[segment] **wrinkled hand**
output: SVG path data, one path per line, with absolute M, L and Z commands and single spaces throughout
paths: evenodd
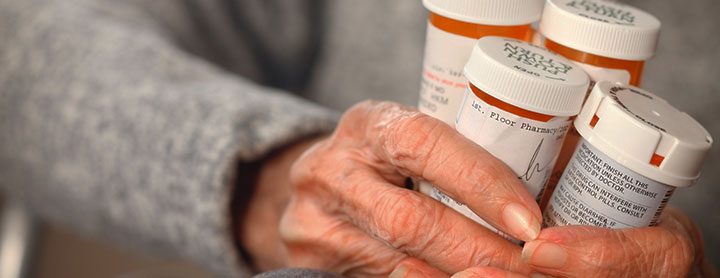
M 523 259 L 531 265 L 535 271 L 562 277 L 685 277 L 699 275 L 714 277 L 717 275 L 710 264 L 704 260 L 701 236 L 697 228 L 687 216 L 677 209 L 667 208 L 656 227 L 615 230 L 581 226 L 574 226 L 551 228 L 543 230 L 537 240 L 526 243 L 523 252 Z
M 532 266 L 533 272 L 559 277 L 718 277 L 714 268 L 703 256 L 702 240 L 697 228 L 687 216 L 677 209 L 669 208 L 664 211 L 658 226 L 617 230 L 584 226 L 573 226 L 549 228 L 542 231 L 537 240 L 525 243 L 522 255 L 523 260 Z M 471 268 L 457 274 L 458 277 L 513 277 L 517 274 L 495 269 L 488 276 L 488 270 L 484 268 Z
M 457 272 L 475 266 L 487 266 L 528 274 L 530 270 L 520 259 L 521 248 L 427 196 L 402 188 L 406 177 L 422 178 L 433 183 L 450 196 L 466 204 L 488 222 L 520 240 L 533 240 L 539 232 L 541 215 L 538 206 L 517 178 L 503 163 L 441 122 L 418 112 L 387 102 L 364 102 L 347 111 L 332 136 L 316 144 L 294 163 L 290 177 L 291 197 L 279 227 L 279 236 L 284 243 L 283 247 L 252 246 L 272 240 L 258 240 L 257 236 L 245 235 L 243 240 L 251 253 L 267 252 L 257 261 L 276 261 L 265 265 L 317 268 L 350 275 L 369 276 L 386 276 L 394 270 L 396 274 L 422 273 L 432 275 Z M 252 227 L 248 227 L 247 234 L 252 233 Z

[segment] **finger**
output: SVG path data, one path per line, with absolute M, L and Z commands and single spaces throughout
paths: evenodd
M 695 256 L 695 246 L 691 237 L 694 232 L 687 229 L 683 219 L 679 218 L 676 213 L 664 213 L 662 220 L 657 227 L 651 227 L 616 230 L 585 226 L 571 226 L 551 228 L 543 230 L 537 240 L 526 243 L 523 250 L 523 259 L 539 272 L 557 276 L 631 277 L 644 276 L 685 277 L 691 270 Z
M 356 225 L 368 233 L 413 257 L 421 259 L 447 273 L 453 273 L 473 266 L 486 265 L 494 266 L 521 272 L 529 271 L 526 265 L 519 263 L 520 248 L 448 207 L 417 192 L 400 188 L 384 182 L 377 176 L 367 175 L 349 175 L 346 179 L 345 189 L 347 190 L 346 199 L 340 210 L 354 220 Z
M 392 271 L 394 266 L 404 259 L 407 255 L 392 249 L 383 243 L 369 236 L 353 225 L 336 217 L 329 215 L 317 207 L 316 203 L 307 201 L 304 197 L 297 197 L 292 200 L 281 221 L 279 229 L 286 246 L 288 259 L 287 266 L 304 268 L 321 269 L 333 272 L 356 276 L 371 277 L 385 277 Z
M 677 231 L 687 233 L 692 242 L 692 245 L 695 249 L 697 259 L 700 259 L 701 255 L 704 254 L 704 244 L 700 230 L 690 218 L 682 211 L 673 207 L 667 207 L 663 212 L 663 214 L 658 222 L 658 226 Z
M 296 163 L 291 175 L 296 185 L 294 189 L 298 196 L 308 196 L 326 212 L 350 221 L 367 234 L 411 256 L 421 259 L 447 273 L 453 273 L 470 267 L 482 265 L 491 265 L 519 272 L 528 272 L 530 268 L 519 262 L 520 248 L 440 203 L 426 196 L 388 183 L 365 163 L 355 163 L 343 155 L 343 163 L 328 161 L 322 162 L 340 166 L 332 171 L 319 171 L 318 161 L 311 160 L 319 156 L 307 155 L 301 163 Z M 317 152 L 324 152 L 333 147 L 325 144 L 318 146 Z M 318 227 L 327 225 L 319 222 Z M 303 213 L 299 216 L 311 214 Z
M 534 199 L 512 171 L 503 163 L 479 146 L 467 139 L 445 124 L 427 115 L 392 104 L 376 105 L 368 112 L 369 122 L 378 124 L 367 127 L 366 139 L 375 140 L 375 154 L 380 159 L 400 169 L 403 174 L 423 178 L 433 183 L 442 191 L 454 199 L 465 204 L 477 214 L 492 225 L 520 240 L 528 241 L 536 238 L 541 226 L 541 212 Z
M 704 242 L 700 230 L 690 218 L 683 212 L 673 207 L 667 207 L 664 212 L 666 215 L 660 219 L 659 226 L 672 225 L 673 222 L 666 223 L 665 219 L 676 219 L 678 224 L 682 225 L 682 228 L 689 233 L 689 235 L 695 248 L 695 260 L 692 272 L 689 276 L 694 277 L 720 277 L 720 274 L 712 262 L 706 258 L 704 250 Z
M 401 262 L 389 276 L 391 278 L 404 278 L 427 277 L 448 277 L 448 275 L 438 269 L 433 267 L 422 261 L 411 257 L 409 257 Z
M 502 269 L 491 267 L 473 267 L 457 273 L 451 276 L 451 278 L 513 278 L 523 278 L 528 277 L 518 273 L 507 271 Z

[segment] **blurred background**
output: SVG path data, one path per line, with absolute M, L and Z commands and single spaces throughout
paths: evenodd
M 132 278 L 155 277 L 212 277 L 211 273 L 188 262 L 168 256 L 160 256 L 156 254 L 148 254 L 142 251 L 120 247 L 117 244 L 85 236 L 63 227 L 43 222 L 35 218 L 20 204 L 0 199 L 0 278 L 34 277 L 41 278 L 70 277 L 119 277 Z
M 695 187 L 677 190 L 671 201 L 690 215 L 702 229 L 706 242 L 705 249 L 707 254 L 716 265 L 720 264 L 720 172 L 720 116 L 720 66 L 720 35 L 720 0 L 673 1 L 669 0 L 629 0 L 622 1 L 648 11 L 658 17 L 663 23 L 658 55 L 647 64 L 643 86 L 668 100 L 681 110 L 688 112 L 709 130 L 716 142 L 708 158 L 703 176 Z M 24 257 L 28 259 L 25 271 L 31 277 L 206 277 L 211 275 L 192 264 L 167 256 L 149 254 L 98 239 L 86 237 L 73 231 L 71 227 L 61 227 L 36 219 L 11 200 L 3 200 L 0 212 L 1 231 L 0 241 L 0 274 L 12 272 L 12 265 L 19 265 L 12 258 Z M 387 25 L 380 38 L 390 38 L 394 36 L 412 36 L 418 45 L 424 44 L 424 17 L 417 17 L 416 29 L 409 30 L 404 26 Z M 416 103 L 418 82 L 411 84 L 403 84 L 401 89 L 412 93 L 397 96 L 384 94 L 384 98 L 412 105 Z M 417 53 L 416 60 L 406 61 L 409 75 L 420 75 L 421 53 Z M 411 9 L 402 11 L 425 14 L 419 0 L 398 1 L 407 4 L 412 2 Z M 356 3 L 360 6 L 370 8 L 374 5 L 395 5 L 383 1 Z M 346 98 L 339 106 L 347 106 L 361 99 Z M 352 28 L 345 28 L 343 32 L 352 32 Z

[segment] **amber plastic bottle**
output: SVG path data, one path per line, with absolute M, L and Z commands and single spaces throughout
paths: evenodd
M 639 86 L 641 82 L 645 61 L 643 60 L 638 61 L 617 59 L 597 55 L 577 50 L 571 48 L 555 42 L 549 39 L 545 39 L 545 47 L 552 51 L 557 53 L 573 61 L 605 69 L 611 69 L 625 71 L 629 74 L 629 80 L 601 80 L 604 81 L 616 81 L 621 82 L 635 86 Z M 599 77 L 595 77 L 594 81 L 601 81 Z M 611 79 L 606 77 L 605 79 Z
M 424 0 L 424 5 L 429 11 L 424 62 L 419 103 L 419 110 L 443 121 L 448 124 L 453 125 L 466 85 L 466 80 L 463 74 L 463 68 L 477 39 L 487 36 L 496 36 L 512 38 L 525 41 L 530 40 L 533 34 L 531 24 L 539 19 L 542 12 L 543 0 Z
M 567 131 L 571 124 L 571 117 L 578 113 L 583 102 L 589 81 L 588 76 L 570 61 L 541 47 L 534 46 L 522 41 L 499 37 L 484 37 L 478 41 L 465 68 L 465 75 L 469 81 L 457 116 L 456 127 L 457 131 L 506 164 L 534 197 L 538 196 L 548 179 Z M 429 195 L 450 207 L 490 229 L 495 230 L 467 207 L 452 200 L 437 188 L 431 188 Z
M 650 14 L 628 5 L 600 0 L 548 0 L 544 10 L 539 29 L 541 34 L 545 37 L 545 47 L 579 64 L 589 75 L 593 81 L 613 81 L 639 86 L 641 79 L 645 62 L 655 55 L 661 24 L 659 20 Z

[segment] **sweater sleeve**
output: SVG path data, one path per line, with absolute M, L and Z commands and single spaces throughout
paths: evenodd
M 182 51 L 157 28 L 139 18 L 136 22 L 119 20 L 107 12 L 133 14 L 132 8 L 125 10 L 120 1 L 110 1 L 101 9 L 94 4 L 82 1 L 60 0 L 0 1 L 0 178 L 0 186 L 12 197 L 22 200 L 43 217 L 87 233 L 111 238 L 124 244 L 183 256 L 222 275 L 239 275 L 248 269 L 238 263 L 232 239 L 229 215 L 230 182 L 238 162 L 256 160 L 272 149 L 302 137 L 332 129 L 337 115 L 333 112 L 285 93 L 255 85 L 237 76 L 226 73 L 207 62 Z

